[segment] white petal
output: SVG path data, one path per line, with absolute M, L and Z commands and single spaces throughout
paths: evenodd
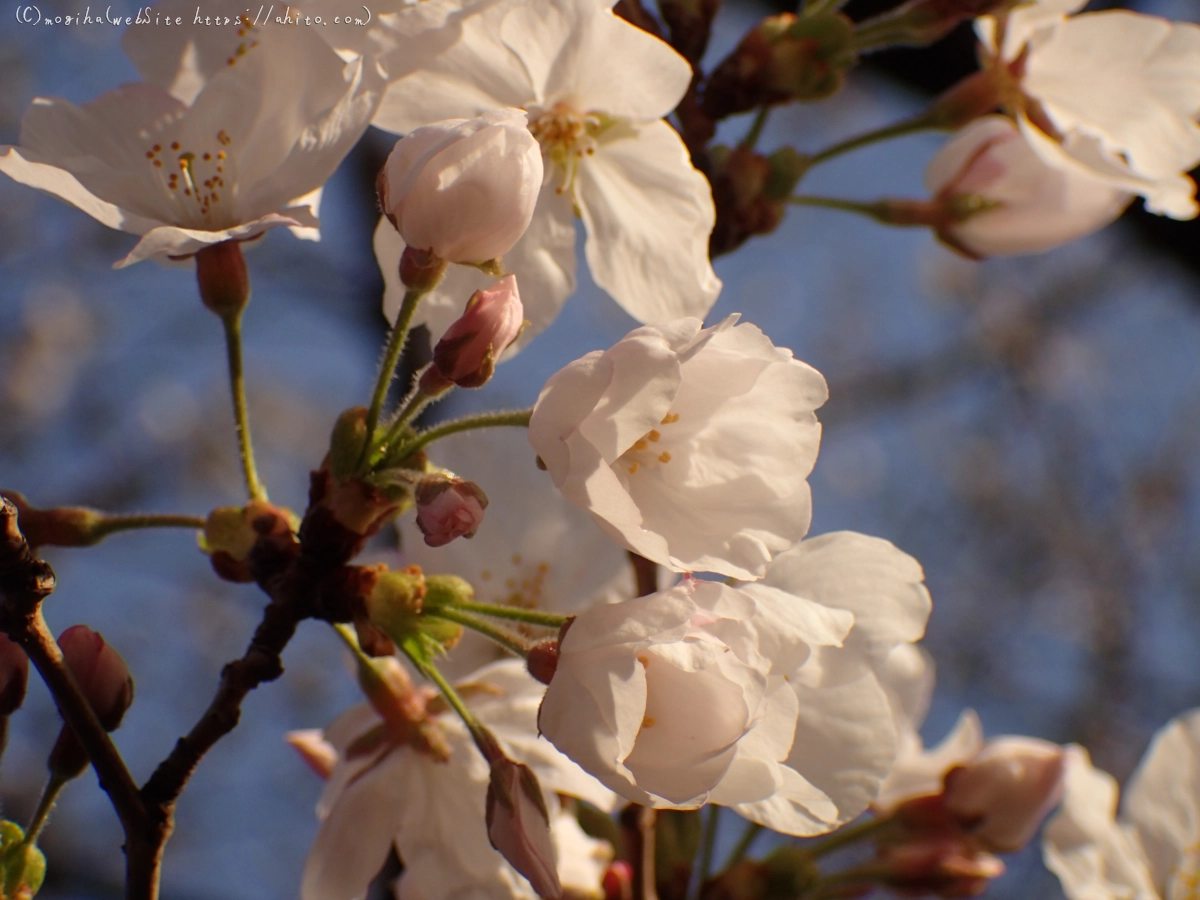
M 38 161 L 34 152 L 15 147 L 8 146 L 0 157 L 0 170 L 17 182 L 44 191 L 69 203 L 108 227 L 136 234 L 142 234 L 156 227 L 159 222 L 123 209 L 92 194 L 70 172 L 47 163 Z
M 836 532 L 803 541 L 777 557 L 767 569 L 763 583 L 830 608 L 853 612 L 854 636 L 880 657 L 898 643 L 915 641 L 922 638 L 931 609 L 931 600 L 923 582 L 924 575 L 920 563 L 887 541 L 853 532 Z
M 587 229 L 586 255 L 593 278 L 631 315 L 643 322 L 656 322 L 686 316 L 704 317 L 722 288 L 708 258 L 708 242 L 716 217 L 708 182 L 692 165 L 686 148 L 673 128 L 663 121 L 638 126 L 636 137 L 603 142 L 594 155 L 581 162 L 577 183 L 580 212 Z
M 275 227 L 315 226 L 315 220 L 303 220 L 276 214 L 269 214 L 258 219 L 235 227 L 216 231 L 202 231 L 172 226 L 161 226 L 148 231 L 134 248 L 123 258 L 114 264 L 114 268 L 122 268 L 145 259 L 157 258 L 161 260 L 192 255 L 207 246 L 227 240 L 247 240 L 258 236 Z
M 460 40 L 447 49 L 418 35 L 404 46 L 406 64 L 413 72 L 390 84 L 373 121 L 378 128 L 404 135 L 415 128 L 448 118 L 470 118 L 496 108 L 527 106 L 535 101 L 535 90 L 521 61 L 498 37 L 499 26 L 508 4 L 496 4 L 480 13 L 463 18 Z
M 1074 745 L 1068 751 L 1065 795 L 1059 811 L 1049 822 L 1044 830 L 1043 849 L 1045 863 L 1059 878 L 1069 900 L 1161 900 L 1151 881 L 1144 858 L 1128 834 L 1114 821 L 1117 799 L 1117 785 L 1110 775 L 1092 767 L 1086 751 Z
M 1189 853 L 1196 854 L 1195 846 L 1200 837 L 1200 709 L 1175 719 L 1156 734 L 1141 763 L 1127 785 L 1123 802 L 1123 812 L 1136 828 L 1148 861 L 1153 880 L 1166 897 L 1169 879 L 1173 872 L 1181 868 L 1181 860 Z
M 896 757 L 897 735 L 888 698 L 873 671 L 847 651 L 819 650 L 826 683 L 814 685 L 792 682 L 799 699 L 799 713 L 794 743 L 785 764 L 826 795 L 837 810 L 823 831 L 856 818 L 874 800 Z M 797 814 L 796 819 L 783 831 L 794 834 L 812 834 L 812 822 Z
M 390 755 L 376 767 L 347 786 L 322 822 L 305 864 L 301 893 L 302 900 L 356 900 L 363 897 L 370 882 L 382 866 L 404 814 L 405 804 L 421 803 L 412 793 L 420 790 L 420 779 L 404 777 L 413 760 L 405 758 L 406 754 L 398 752 Z
M 582 112 L 600 112 L 612 117 L 640 120 L 660 119 L 670 113 L 682 98 L 692 78 L 691 66 L 669 45 L 615 15 L 603 3 L 572 0 L 537 0 L 516 5 L 503 20 L 499 35 L 527 67 L 538 105 L 551 106 L 561 101 Z
M 1078 129 L 1101 138 L 1107 148 L 1126 157 L 1134 173 L 1156 179 L 1188 171 L 1200 160 L 1200 126 L 1192 119 L 1200 109 L 1200 27 L 1120 10 L 1075 15 L 1057 27 L 1052 38 L 1031 52 L 1022 82 L 1025 91 L 1037 98 L 1062 132 Z

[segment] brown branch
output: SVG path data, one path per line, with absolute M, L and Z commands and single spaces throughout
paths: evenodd
M 143 840 L 147 816 L 139 791 L 118 750 L 78 686 L 42 616 L 41 603 L 55 589 L 55 576 L 49 565 L 36 557 L 19 529 L 17 507 L 6 498 L 1 498 L 0 509 L 0 629 L 24 649 L 48 687 L 64 720 L 74 732 L 87 752 L 102 787 L 109 796 L 124 829 L 126 840 L 127 865 L 132 872 L 133 861 L 146 844 Z M 130 893 L 129 897 L 150 897 L 154 895 Z

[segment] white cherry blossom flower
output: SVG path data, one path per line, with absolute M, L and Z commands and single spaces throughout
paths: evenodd
M 490 261 L 508 252 L 528 227 L 543 178 L 542 158 L 537 143 L 529 133 L 525 114 L 519 110 L 496 110 L 470 119 L 449 119 L 416 129 L 398 141 L 379 175 L 378 188 L 383 212 L 407 243 L 447 261 L 470 264 Z
M 593 601 L 633 597 L 632 575 L 626 556 L 583 511 L 566 501 L 552 483 L 536 468 L 524 434 L 516 429 L 485 429 L 452 436 L 438 442 L 429 450 L 432 461 L 477 483 L 489 497 L 489 506 L 496 514 L 483 520 L 471 542 L 457 541 L 438 548 L 429 547 L 412 516 L 398 520 L 404 563 L 418 564 L 428 574 L 454 573 L 466 579 L 474 588 L 477 602 L 572 614 Z M 440 669 L 462 675 L 507 653 L 495 644 L 468 629 Z M 516 626 L 533 636 L 526 626 Z
M 813 412 L 827 398 L 824 378 L 749 324 L 736 325 L 736 315 L 707 330 L 691 318 L 635 329 L 608 350 L 590 353 L 551 376 L 540 394 L 529 426 L 529 441 L 567 500 L 588 511 L 608 534 L 628 549 L 676 571 L 709 571 L 744 579 L 759 578 L 770 560 L 802 537 L 810 524 L 811 508 L 807 476 L 815 462 L 821 429 Z
M 975 257 L 1036 253 L 1085 236 L 1104 227 L 1119 217 L 1135 195 L 1077 167 L 1055 167 L 1046 163 L 1012 119 L 997 115 L 975 120 L 950 139 L 929 164 L 924 179 L 937 204 L 946 205 L 949 223 L 937 228 L 938 237 L 951 246 Z M 986 201 L 988 207 L 961 218 L 955 215 L 955 207 L 967 199 Z
M 922 637 L 932 607 L 920 563 L 885 540 L 851 532 L 836 532 L 808 539 L 773 559 L 760 582 L 742 585 L 740 589 L 761 604 L 816 604 L 829 610 L 853 614 L 854 625 L 841 647 L 820 646 L 789 680 L 800 710 L 784 767 L 803 776 L 803 782 L 790 779 L 766 800 L 734 806 L 740 814 L 775 830 L 793 834 L 821 833 L 858 816 L 875 798 L 896 761 L 908 720 L 923 715 L 932 681 L 931 665 L 914 642 Z M 815 787 L 832 801 L 821 817 L 813 815 L 808 798 Z
M 1187 174 L 1200 160 L 1200 26 L 1115 9 L 1072 16 L 1087 0 L 1043 0 L 1019 6 L 1002 18 L 982 17 L 977 28 L 992 66 L 1016 82 L 1009 102 L 1029 143 L 1048 164 L 1067 171 L 1086 172 L 1105 181 L 1114 189 L 1142 195 L 1150 211 L 1182 219 L 1193 218 L 1200 210 L 1194 198 L 1196 186 Z
M 37 98 L 21 120 L 20 145 L 0 148 L 0 170 L 15 180 L 62 198 L 109 227 L 139 235 L 141 240 L 117 267 L 147 259 L 188 257 L 209 245 L 228 240 L 249 240 L 278 225 L 314 229 L 319 225 L 313 212 L 320 188 L 364 131 L 380 97 L 381 83 L 373 69 L 359 61 L 345 63 L 309 28 L 208 27 L 169 29 L 132 26 L 123 45 L 147 80 L 109 91 L 83 107 L 55 98 Z
M 692 77 L 688 63 L 666 44 L 612 14 L 610 3 L 573 0 L 534 0 L 486 5 L 483 12 L 461 18 L 461 39 L 446 51 L 427 50 L 419 39 L 408 42 L 414 72 L 391 84 L 373 124 L 399 134 L 447 117 L 471 117 L 493 108 L 518 107 L 527 110 L 530 129 L 542 146 L 547 177 L 529 231 L 505 258 L 506 268 L 518 276 L 530 326 L 522 336 L 522 343 L 547 326 L 575 287 L 575 217 L 581 218 L 587 233 L 585 252 L 593 279 L 633 316 L 644 323 L 706 313 L 721 289 L 708 258 L 708 239 L 716 218 L 710 187 L 693 165 L 679 136 L 663 119 L 680 101 Z M 436 338 L 456 318 L 466 297 L 487 283 L 476 273 L 455 271 L 423 306 L 421 314 Z M 388 286 L 384 309 L 393 318 L 400 299 L 390 275 L 403 245 L 396 237 L 376 231 L 376 250 Z
M 1043 848 L 1046 865 L 1058 876 L 1068 899 L 1077 900 L 1192 900 L 1200 890 L 1200 710 L 1193 710 L 1173 720 L 1156 734 L 1140 765 L 1128 783 L 1117 815 L 1118 787 L 1111 775 L 1093 767 L 1086 750 L 1077 746 L 1069 748 L 1065 796 L 1060 810 L 1045 828 Z
M 484 817 L 489 769 L 458 717 L 441 707 L 432 708 L 429 722 L 438 736 L 433 747 L 416 731 L 385 722 L 369 705 L 349 709 L 324 735 L 340 756 L 317 809 L 322 823 L 304 869 L 302 900 L 354 900 L 362 897 L 393 843 L 405 865 L 403 896 L 418 896 L 430 900 L 456 900 L 468 897 L 501 900 L 534 898 L 533 890 L 490 845 Z M 536 713 L 543 689 L 516 660 L 507 660 L 482 668 L 457 688 L 480 721 L 494 733 L 509 754 L 533 768 L 543 788 L 557 842 L 577 854 L 582 843 L 596 865 L 580 874 L 579 859 L 559 868 L 564 885 L 596 875 L 589 892 L 595 894 L 602 868 L 603 848 L 584 842 L 563 822 L 556 792 L 579 797 L 604 809 L 611 809 L 612 794 L 537 735 Z
M 556 669 L 537 718 L 540 730 L 561 750 L 625 798 L 657 807 L 696 807 L 710 801 L 724 805 L 767 798 L 787 782 L 797 795 L 801 784 L 807 786 L 806 802 L 817 817 L 831 818 L 832 801 L 795 771 L 780 765 L 791 744 L 798 712 L 797 696 L 785 678 L 805 663 L 813 648 L 839 645 L 854 622 L 852 614 L 793 597 L 751 597 L 743 591 L 718 583 L 686 579 L 672 589 L 618 603 L 597 605 L 576 616 L 561 641 Z

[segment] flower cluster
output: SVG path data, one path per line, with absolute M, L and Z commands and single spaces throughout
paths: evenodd
M 223 320 L 247 501 L 201 518 L 201 546 L 222 580 L 260 585 L 272 599 L 245 658 L 227 667 L 213 708 L 143 789 L 136 789 L 107 739 L 132 702 L 133 681 L 122 657 L 85 625 L 66 630 L 54 650 L 36 610 L 1 617 L 0 729 L 25 698 L 29 647 L 69 720 L 49 758 L 51 779 L 30 830 L 0 822 L 0 895 L 30 897 L 45 873 L 34 843 L 61 786 L 94 762 L 109 793 L 133 796 L 122 816 L 140 883 L 155 884 L 162 845 L 146 850 L 146 822 L 169 836 L 175 801 L 211 734 L 236 724 L 242 696 L 282 672 L 281 652 L 303 618 L 328 621 L 348 647 L 366 700 L 322 731 L 293 732 L 288 739 L 326 783 L 300 895 L 307 900 L 363 899 L 392 850 L 401 859 L 400 900 L 653 897 L 653 811 L 727 807 L 754 825 L 799 838 L 826 834 L 867 816 L 825 845 L 790 846 L 708 883 L 688 865 L 679 896 L 850 898 L 875 885 L 950 898 L 980 893 L 1062 802 L 1046 833 L 1046 859 L 1075 900 L 1195 900 L 1200 879 L 1200 720 L 1194 712 L 1161 732 L 1127 794 L 1123 821 L 1114 820 L 1116 787 L 1081 750 L 1014 735 L 985 741 L 973 712 L 929 752 L 918 737 L 934 677 L 921 641 L 932 609 L 921 564 L 887 540 L 849 531 L 809 536 L 826 378 L 735 312 L 705 327 L 722 285 L 710 260 L 777 225 L 789 203 L 853 210 L 895 225 L 926 225 L 947 245 L 972 258 L 1040 251 L 1107 226 L 1139 195 L 1150 212 L 1186 219 L 1200 211 L 1188 172 L 1200 159 L 1200 28 L 1118 10 L 1079 14 L 1080 0 L 914 0 L 859 24 L 822 0 L 759 22 L 708 76 L 701 67 L 717 3 L 661 1 L 664 29 L 635 3 L 587 0 L 391 0 L 355 30 L 258 27 L 228 0 L 215 3 L 236 27 L 127 31 L 122 46 L 142 78 L 81 105 L 41 97 L 23 116 L 19 146 L 3 147 L 0 170 L 140 239 L 119 263 L 195 259 L 201 301 Z M 399 136 L 375 182 L 381 217 L 373 237 L 391 329 L 370 403 L 339 416 L 301 517 L 270 503 L 255 467 L 241 362 L 240 317 L 251 291 L 241 245 L 280 225 L 313 240 L 323 185 L 370 124 Z M 865 51 L 933 40 L 975 15 L 983 66 L 914 119 L 811 153 L 755 150 L 771 108 L 834 96 Z M 421 415 L 456 389 L 477 389 L 551 323 L 576 286 L 577 219 L 590 278 L 640 325 L 553 373 L 529 410 L 489 412 L 428 424 Z M 928 164 L 928 200 L 852 201 L 793 193 L 810 168 L 865 144 L 928 127 L 956 132 Z M 27 534 L 69 546 L 96 542 L 114 524 L 90 510 L 35 511 L 22 502 Z M 5 531 L 1 576 L 23 565 L 22 595 L 41 590 L 29 541 Z M 833 846 L 871 837 L 874 858 L 837 875 L 822 874 L 816 860 Z M 395 519 L 404 559 L 360 566 L 354 559 Z M 756 109 L 756 119 L 735 149 L 711 143 L 721 120 Z M 388 400 L 402 358 L 412 378 L 394 407 Z M 404 356 L 424 324 L 431 352 Z M 184 0 L 163 0 L 155 14 L 181 17 Z M 306 13 L 336 15 L 332 0 L 311 0 Z M 623 832 L 606 816 L 624 801 Z

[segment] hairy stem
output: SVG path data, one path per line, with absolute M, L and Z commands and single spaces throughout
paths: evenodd
M 235 421 L 241 461 L 248 494 L 251 499 L 267 500 L 267 493 L 258 476 L 253 450 L 248 409 L 245 391 L 241 331 L 241 310 L 221 316 L 225 335 L 229 375 Z
M 374 436 L 390 386 L 405 345 L 418 304 L 424 293 L 410 288 L 406 292 L 388 341 L 380 368 L 366 420 L 366 431 L 367 437 L 359 463 L 360 468 L 366 461 L 374 441 Z
M 877 129 L 869 131 L 836 143 L 816 153 L 807 156 L 807 163 L 810 168 L 818 164 L 858 149 L 872 144 L 939 127 L 939 121 L 927 111 L 908 119 Z M 822 0 L 815 0 L 818 4 Z
M 527 657 L 530 651 L 530 645 L 524 638 L 485 620 L 461 611 L 461 606 L 443 607 L 427 611 L 427 615 L 453 622 L 476 631 L 522 658 Z
M 461 432 L 480 428 L 509 426 L 516 427 L 528 427 L 533 409 L 506 412 L 484 413 L 449 421 L 417 434 L 407 443 L 401 446 L 393 453 L 389 453 L 389 459 L 396 461 L 403 460 L 437 440 Z
M 455 602 L 449 609 L 523 622 L 550 628 L 561 628 L 566 622 L 569 617 L 563 615 L 541 611 L 501 605 L 472 602 Z M 437 613 L 442 613 L 440 608 Z

